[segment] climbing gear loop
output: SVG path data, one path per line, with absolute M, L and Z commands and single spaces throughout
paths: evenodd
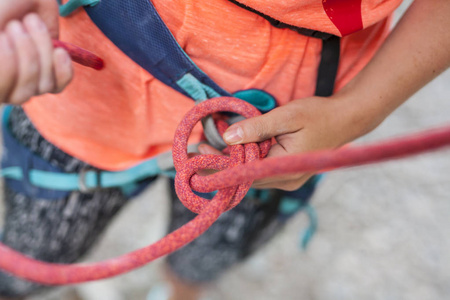
M 266 156 L 270 148 L 271 143 L 269 139 L 260 143 L 251 143 L 244 145 L 235 145 L 228 147 L 227 152 L 230 152 L 230 157 L 218 155 L 201 155 L 188 159 L 187 146 L 189 136 L 195 124 L 205 117 L 213 113 L 220 112 L 231 112 L 239 114 L 246 118 L 254 117 L 261 114 L 255 107 L 248 103 L 239 99 L 228 97 L 221 97 L 212 99 L 198 104 L 188 113 L 178 127 L 175 136 L 173 148 L 173 157 L 174 163 L 177 173 L 175 180 L 175 187 L 181 201 L 186 207 L 195 213 L 201 213 L 210 200 L 205 199 L 193 193 L 192 189 L 198 192 L 210 192 L 208 189 L 209 184 L 206 177 L 201 177 L 195 173 L 201 169 L 207 169 L 222 170 L 249 162 L 258 160 Z M 251 186 L 252 181 L 242 183 L 237 186 L 227 188 L 219 191 L 215 197 L 223 196 L 225 190 L 233 195 L 228 200 L 227 210 L 239 204 Z M 225 131 L 227 126 L 226 122 L 220 120 L 216 123 L 221 134 Z

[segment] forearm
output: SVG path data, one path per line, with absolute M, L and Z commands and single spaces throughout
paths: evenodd
M 336 99 L 341 99 L 351 117 L 354 130 L 353 134 L 355 138 L 369 132 L 377 126 L 393 111 L 413 94 L 449 67 L 450 63 L 450 12 L 450 1 L 444 0 L 416 0 L 411 6 L 380 49 L 370 62 L 348 85 L 335 95 Z

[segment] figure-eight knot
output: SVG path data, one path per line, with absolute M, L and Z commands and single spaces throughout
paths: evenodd
M 263 158 L 267 155 L 271 145 L 270 139 L 260 143 L 251 143 L 244 145 L 237 145 L 229 146 L 230 157 L 226 156 L 210 154 L 206 155 L 199 155 L 189 159 L 187 152 L 188 139 L 196 123 L 206 116 L 218 112 L 233 112 L 248 118 L 254 117 L 262 114 L 253 106 L 242 100 L 229 97 L 212 98 L 207 101 L 200 103 L 191 109 L 179 125 L 176 131 L 173 146 L 173 159 L 177 174 L 175 180 L 175 186 L 177 194 L 184 206 L 193 212 L 198 214 L 203 211 L 210 201 L 193 193 L 192 188 L 198 192 L 207 192 L 208 188 L 207 184 L 203 183 L 201 177 L 195 173 L 199 170 L 204 169 L 222 170 Z M 228 210 L 239 204 L 251 186 L 252 181 L 248 181 L 236 186 L 223 189 L 218 191 L 214 198 L 220 198 L 227 203 L 226 210 Z M 219 121 L 219 132 L 223 133 L 226 128 L 225 121 Z

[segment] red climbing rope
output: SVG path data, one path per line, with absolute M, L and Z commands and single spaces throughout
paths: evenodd
M 176 132 L 173 149 L 174 162 L 177 170 L 176 187 L 179 197 L 187 207 L 198 214 L 196 218 L 152 245 L 119 257 L 96 263 L 67 265 L 46 263 L 34 260 L 0 244 L 0 269 L 26 279 L 49 285 L 71 284 L 111 277 L 131 270 L 178 249 L 202 234 L 225 211 L 238 204 L 253 180 L 283 174 L 319 171 L 325 169 L 352 166 L 383 161 L 389 159 L 398 158 L 433 150 L 450 145 L 450 126 L 389 141 L 370 145 L 334 150 L 323 151 L 261 160 L 267 153 L 270 146 L 269 142 L 230 147 L 230 157 L 211 155 L 201 155 L 188 159 L 186 147 L 188 138 L 195 123 L 207 115 L 219 111 L 229 111 L 239 113 L 246 117 L 256 116 L 260 113 L 249 104 L 238 99 L 222 97 L 209 100 L 194 107 L 181 122 Z M 191 192 L 190 184 L 197 190 L 205 192 L 221 188 L 212 200 L 202 199 Z M 194 173 L 202 168 L 225 170 L 205 177 L 200 177 Z

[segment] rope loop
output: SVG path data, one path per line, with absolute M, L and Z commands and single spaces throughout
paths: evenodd
M 173 159 L 177 174 L 175 180 L 175 186 L 177 194 L 184 205 L 193 212 L 198 214 L 202 212 L 210 201 L 195 194 L 192 190 L 203 193 L 207 192 L 211 192 L 211 184 L 208 180 L 208 176 L 200 176 L 195 173 L 202 169 L 224 170 L 233 167 L 264 158 L 270 149 L 271 141 L 269 140 L 259 143 L 251 143 L 244 145 L 236 145 L 230 146 L 223 151 L 231 156 L 207 154 L 209 155 L 199 155 L 189 159 L 187 152 L 188 139 L 195 125 L 203 118 L 217 112 L 231 112 L 239 114 L 246 118 L 256 117 L 262 114 L 253 106 L 240 99 L 229 97 L 218 97 L 200 103 L 189 111 L 176 130 L 173 147 Z M 225 210 L 228 210 L 238 205 L 250 188 L 252 181 L 248 181 L 235 186 L 219 190 L 213 199 L 217 197 L 223 197 L 225 193 L 233 196 L 226 198 L 227 204 Z M 218 120 L 217 126 L 220 133 L 223 134 L 228 125 L 224 121 Z

